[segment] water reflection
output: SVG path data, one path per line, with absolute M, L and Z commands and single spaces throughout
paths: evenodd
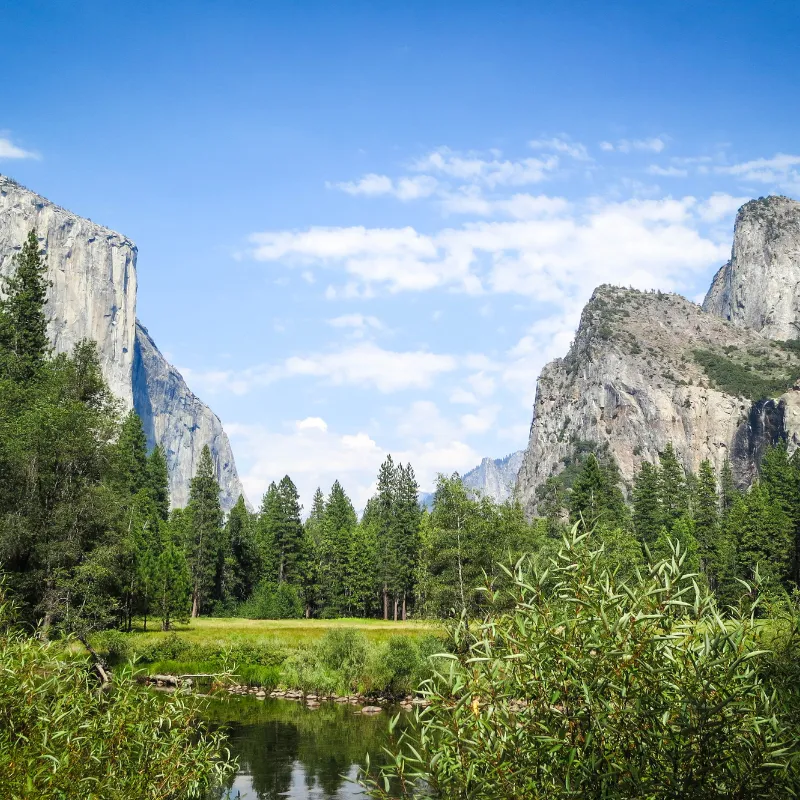
M 374 717 L 360 715 L 353 706 L 327 703 L 313 711 L 298 703 L 280 700 L 228 697 L 211 701 L 207 713 L 210 723 L 227 725 L 231 750 L 239 762 L 239 771 L 229 787 L 217 796 L 229 800 L 272 800 L 278 798 L 326 800 L 343 800 L 360 796 L 361 790 L 354 782 L 368 752 L 374 762 L 381 757 L 381 748 L 388 742 L 388 716 L 386 712 Z

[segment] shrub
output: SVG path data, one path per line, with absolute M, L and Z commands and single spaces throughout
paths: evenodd
M 304 609 L 303 605 L 296 588 L 286 583 L 276 584 L 271 582 L 262 581 L 255 588 L 250 598 L 239 607 L 238 613 L 242 616 L 252 619 L 285 619 L 302 618 Z
M 414 676 L 420 671 L 420 653 L 416 644 L 410 637 L 395 635 L 388 639 L 386 657 L 386 666 L 390 676 L 386 689 L 394 696 L 406 694 L 414 688 L 413 683 Z
M 369 646 L 366 637 L 362 632 L 351 629 L 334 629 L 327 632 L 315 647 L 315 654 L 323 667 L 332 672 L 337 672 L 341 677 L 342 693 L 356 690 L 366 665 L 369 653 Z
M 461 655 L 451 657 L 424 689 L 432 705 L 418 715 L 395 743 L 395 760 L 378 775 L 366 775 L 364 781 L 375 798 L 431 796 L 491 800 L 498 797 L 619 799 L 624 798 L 718 800 L 734 797 L 744 800 L 798 796 L 800 735 L 793 706 L 796 692 L 768 679 L 772 659 L 763 646 L 766 627 L 755 618 L 755 607 L 723 619 L 710 592 L 700 588 L 685 568 L 678 544 L 669 558 L 623 581 L 612 571 L 600 566 L 601 554 L 576 527 L 558 557 L 545 566 L 525 559 L 508 571 L 515 608 L 508 613 L 493 614 L 480 626 L 462 620 L 452 631 Z M 796 663 L 797 647 L 783 657 Z
M 129 660 L 132 654 L 131 640 L 128 635 L 118 630 L 108 630 L 101 633 L 96 637 L 95 646 L 98 651 L 104 655 L 110 665 L 122 664 Z
M 54 800 L 62 798 L 102 798 L 110 800 L 159 800 L 170 797 L 202 797 L 212 787 L 223 785 L 231 770 L 221 734 L 206 732 L 197 720 L 196 700 L 178 695 L 163 697 L 136 686 L 125 668 L 115 672 L 113 685 L 101 691 L 86 659 L 64 659 L 62 650 L 41 642 L 10 627 L 11 609 L 0 600 L 0 779 L 3 797 Z

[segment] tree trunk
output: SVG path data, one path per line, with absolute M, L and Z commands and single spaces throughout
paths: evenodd
M 388 589 L 386 583 L 384 583 L 383 588 L 383 619 L 388 621 Z
M 393 616 L 394 622 L 398 622 L 398 599 L 396 593 L 394 596 L 394 611 Z
M 191 615 L 192 618 L 197 618 L 199 615 L 199 608 L 198 595 L 196 590 L 193 594 L 192 608 Z
M 402 619 L 404 622 L 408 619 L 407 618 L 406 595 L 404 591 L 402 601 Z

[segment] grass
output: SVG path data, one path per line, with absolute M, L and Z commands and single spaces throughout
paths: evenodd
M 133 644 L 148 644 L 176 633 L 191 643 L 206 646 L 234 639 L 238 641 L 249 640 L 260 642 L 267 640 L 272 644 L 292 649 L 301 645 L 312 644 L 332 629 L 354 629 L 363 632 L 369 641 L 375 643 L 388 640 L 393 635 L 400 634 L 418 637 L 441 632 L 441 627 L 438 623 L 417 621 L 395 622 L 375 619 L 347 618 L 324 620 L 311 619 L 271 620 L 255 620 L 240 618 L 197 618 L 186 624 L 173 624 L 171 631 L 167 633 L 157 630 L 144 632 L 141 619 L 135 625 Z

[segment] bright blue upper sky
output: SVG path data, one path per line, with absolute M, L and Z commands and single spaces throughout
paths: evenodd
M 387 451 L 412 462 L 426 490 L 440 471 L 467 470 L 484 455 L 500 456 L 525 446 L 538 370 L 546 360 L 565 353 L 584 301 L 601 281 L 675 290 L 697 299 L 729 251 L 733 216 L 744 198 L 777 192 L 800 197 L 799 6 L 796 2 L 345 2 L 205 3 L 9 2 L 1 2 L 0 170 L 67 208 L 127 234 L 139 245 L 139 315 L 162 349 L 227 425 L 250 498 L 256 504 L 268 482 L 290 472 L 308 505 L 313 488 L 338 478 L 362 506 L 378 465 Z

